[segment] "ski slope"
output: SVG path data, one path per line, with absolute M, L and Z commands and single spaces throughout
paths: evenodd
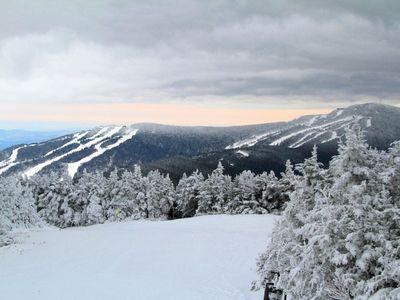
M 86 299 L 208 299 L 228 300 L 262 299 L 262 291 L 257 292 L 249 291 L 251 281 L 255 279 L 255 258 L 266 247 L 274 222 L 279 217 L 271 215 L 238 215 L 236 216 L 206 216 L 170 221 L 130 221 L 64 229 L 46 228 L 31 232 L 27 231 L 19 233 L 19 243 L 0 248 L 0 294 L 2 299 Z
M 9 158 L 5 160 L 0 162 L 0 174 L 4 173 L 5 172 L 12 167 L 18 164 L 17 159 L 19 150 L 27 146 L 21 146 L 23 147 L 19 147 L 13 150 Z
M 333 113 L 334 118 L 332 120 L 332 112 L 330 118 L 327 117 L 330 115 L 317 115 L 312 117 L 306 122 L 297 123 L 288 127 L 284 128 L 280 131 L 267 132 L 263 134 L 256 135 L 237 141 L 234 143 L 225 147 L 225 149 L 240 149 L 254 146 L 255 145 L 262 141 L 268 141 L 269 146 L 280 146 L 284 144 L 289 148 L 298 148 L 310 142 L 319 143 L 325 143 L 340 138 L 339 131 L 343 132 L 344 128 L 349 127 L 363 120 L 366 120 L 365 125 L 367 128 L 371 126 L 370 118 L 368 119 L 362 116 L 357 115 L 353 115 L 341 118 L 336 118 L 342 114 L 343 110 L 338 110 Z
M 92 136 L 86 136 L 91 132 L 89 131 L 81 132 L 74 135 L 71 140 L 59 147 L 45 154 L 44 157 L 48 157 L 70 145 L 76 145 L 73 149 L 46 160 L 30 168 L 24 172 L 24 176 L 30 177 L 38 173 L 46 167 L 71 155 L 90 148 L 94 147 L 94 152 L 76 162 L 67 164 L 68 173 L 73 178 L 80 166 L 86 163 L 108 151 L 122 144 L 132 138 L 137 133 L 138 129 L 130 129 L 126 128 L 123 130 L 124 126 L 115 126 L 113 127 L 102 127 L 97 133 Z M 103 143 L 108 141 L 117 135 L 118 140 L 110 145 L 103 147 Z

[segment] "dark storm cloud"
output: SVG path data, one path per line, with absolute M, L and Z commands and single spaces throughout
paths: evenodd
M 5 99 L 19 101 L 38 101 L 59 102 L 72 101 L 153 101 L 211 99 L 215 97 L 235 100 L 238 95 L 259 103 L 283 99 L 294 101 L 308 99 L 321 103 L 327 100 L 350 101 L 382 99 L 390 103 L 400 103 L 400 1 L 392 1 L 231 1 L 40 1 L 1 1 L 0 17 L 0 89 Z

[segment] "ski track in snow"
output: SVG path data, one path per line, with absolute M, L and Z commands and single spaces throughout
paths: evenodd
M 117 147 L 133 137 L 137 133 L 138 129 L 134 129 L 136 130 L 131 131 L 123 136 L 116 142 L 103 148 L 101 147 L 101 143 L 95 145 L 95 152 L 87 156 L 76 162 L 70 163 L 69 163 L 67 168 L 69 174 L 71 178 L 73 178 L 81 165 L 90 161 L 94 158 L 99 156 L 103 154 L 103 153 L 116 147 Z
M 37 165 L 31 168 L 24 172 L 24 176 L 30 177 L 36 174 L 41 171 L 41 170 L 47 166 L 51 165 L 51 164 L 60 160 L 67 156 L 81 151 L 87 148 L 89 148 L 97 144 L 102 142 L 106 139 L 111 137 L 115 134 L 119 132 L 123 127 L 124 126 L 119 126 L 117 127 L 111 128 L 110 130 L 103 135 L 96 138 L 92 139 L 85 143 L 79 143 L 78 147 L 75 148 L 66 153 L 63 154 L 55 157 Z M 88 133 L 86 132 L 82 133 L 81 134 L 80 138 L 81 138 Z
M 255 261 L 258 255 L 266 249 L 274 224 L 280 217 L 272 215 L 218 215 L 196 217 L 171 221 L 128 221 L 65 229 L 49 228 L 19 232 L 18 243 L 0 248 L 0 294 L 3 299 L 59 300 L 82 299 L 92 300 L 121 299 L 174 300 L 178 299 L 203 300 L 258 300 L 263 298 L 263 291 L 254 292 L 250 290 L 251 281 L 257 278 Z
M 27 147 L 27 145 L 23 145 L 25 146 L 22 146 L 12 150 L 12 152 L 9 158 L 1 162 L 0 163 L 0 175 L 7 171 L 8 170 L 12 167 L 20 163 L 18 162 L 16 162 L 18 155 L 19 150 L 23 148 Z
M 331 137 L 322 141 L 321 140 L 321 144 L 326 143 L 328 142 L 339 138 L 336 131 L 333 131 Z
M 100 136 L 106 132 L 108 129 L 109 131 L 109 127 L 104 127 L 102 128 L 93 136 L 88 139 L 94 139 Z
M 331 137 L 322 141 L 321 143 L 325 143 L 338 138 L 337 131 L 360 121 L 364 117 L 357 115 L 349 116 L 319 125 L 314 125 L 316 122 L 320 123 L 321 120 L 326 118 L 331 115 L 317 115 L 312 117 L 309 121 L 298 125 L 297 126 L 301 125 L 306 127 L 306 128 L 281 136 L 282 131 L 267 132 L 259 135 L 254 135 L 249 138 L 243 139 L 225 147 L 225 149 L 236 149 L 244 147 L 251 147 L 263 140 L 269 139 L 275 136 L 279 137 L 271 142 L 269 146 L 279 146 L 284 142 L 297 136 L 301 135 L 296 141 L 296 139 L 287 147 L 292 148 L 297 148 L 305 144 L 322 136 L 322 135 L 332 133 Z M 341 116 L 344 110 L 339 108 L 334 114 L 335 118 Z M 366 120 L 365 127 L 371 127 L 371 117 Z M 290 127 L 283 130 L 286 131 L 290 130 Z
M 244 157 L 248 157 L 249 155 L 249 153 L 247 151 L 239 150 L 235 152 L 243 156 Z
M 233 143 L 232 145 L 228 145 L 225 149 L 235 149 L 245 147 L 249 147 L 253 146 L 259 142 L 271 136 L 275 135 L 279 133 L 279 131 L 273 131 L 271 132 L 267 132 L 263 134 L 257 135 L 255 135 L 249 138 Z
M 306 134 L 301 138 L 297 141 L 290 145 L 289 144 L 289 148 L 297 148 L 296 144 L 300 144 L 310 136 L 311 136 L 317 132 L 318 131 L 312 131 Z
M 52 150 L 45 154 L 45 158 L 46 157 L 70 145 L 75 144 L 80 144 L 79 140 L 87 134 L 88 134 L 89 131 L 84 131 L 86 132 L 82 132 L 74 134 L 72 139 L 68 142 L 57 148 L 53 150 Z
M 297 141 L 294 146 L 292 145 L 288 147 L 290 148 L 298 148 L 303 145 L 321 136 L 322 135 L 327 133 L 327 131 L 322 131 L 318 133 L 317 133 L 309 138 L 307 139 L 302 139 L 302 141 Z
M 338 109 L 335 115 L 335 117 L 338 117 L 343 113 L 344 109 Z
M 308 126 L 310 126 L 314 124 L 320 117 L 318 114 L 317 116 L 315 116 L 312 118 L 310 120 L 308 124 Z
M 348 124 L 350 124 L 353 119 L 352 117 L 348 117 L 326 123 L 322 125 L 316 126 L 311 127 L 300 130 L 281 137 L 274 141 L 269 144 L 272 146 L 278 146 L 284 142 L 294 137 L 306 132 L 320 130 L 326 131 L 326 129 L 334 125 L 339 124 L 346 122 Z

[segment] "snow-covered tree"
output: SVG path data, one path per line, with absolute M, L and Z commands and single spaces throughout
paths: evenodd
M 139 165 L 135 165 L 134 170 L 129 183 L 131 191 L 131 197 L 133 202 L 132 207 L 132 213 L 131 218 L 136 219 L 143 219 L 148 217 L 148 211 L 146 199 L 146 189 L 149 182 L 143 176 Z
M 33 226 L 37 226 L 41 224 L 41 222 L 35 208 L 33 195 L 30 188 L 19 178 L 12 176 L 7 177 L 0 177 L 0 246 L 8 244 L 13 241 L 12 230 L 18 228 L 25 228 Z
M 199 196 L 201 191 L 204 180 L 203 174 L 197 170 L 188 177 L 184 173 L 176 188 L 177 210 L 181 212 L 182 217 L 190 217 L 194 216 L 198 207 Z
M 262 207 L 260 202 L 260 198 L 257 199 L 258 189 L 259 189 L 257 177 L 253 172 L 249 171 L 244 171 L 236 176 L 233 182 L 233 194 L 232 198 L 228 201 L 227 206 L 227 212 L 234 214 L 261 213 L 266 213 L 267 211 Z
M 392 190 L 398 190 L 390 183 L 396 172 L 387 172 L 393 165 L 384 153 L 369 148 L 363 138 L 363 134 L 358 125 L 346 130 L 346 142 L 339 145 L 339 154 L 333 159 L 329 168 L 326 172 L 320 169 L 315 154 L 297 168 L 303 176 L 298 182 L 281 220 L 274 230 L 272 240 L 266 252 L 259 258 L 258 267 L 262 284 L 269 280 L 296 299 L 365 299 L 373 295 L 377 299 L 397 299 L 400 295 L 400 284 L 399 269 L 400 258 L 399 201 Z
M 232 181 L 230 176 L 223 173 L 224 169 L 221 162 L 219 162 L 217 167 L 209 176 L 204 182 L 201 188 L 198 204 L 198 208 L 196 214 L 208 214 L 223 213 L 225 212 L 225 208 L 232 195 Z
M 287 164 L 286 179 L 293 178 L 291 184 L 294 184 L 294 190 L 290 195 L 290 199 L 284 212 L 282 218 L 277 224 L 273 232 L 273 237 L 270 244 L 265 253 L 261 255 L 258 261 L 258 271 L 262 277 L 261 284 L 263 286 L 268 282 L 274 282 L 278 288 L 285 290 L 286 292 L 291 291 L 291 287 L 302 282 L 301 273 L 294 276 L 293 273 L 297 271 L 296 267 L 301 263 L 301 257 L 304 244 L 307 243 L 307 239 L 303 234 L 301 230 L 306 223 L 307 216 L 314 206 L 315 202 L 315 196 L 319 191 L 320 187 L 317 180 L 321 178 L 322 171 L 317 160 L 317 149 L 314 147 L 311 158 L 305 160 L 303 164 L 298 165 L 297 169 L 303 176 L 295 176 L 289 163 Z M 296 297 L 306 297 L 310 295 L 298 295 L 292 292 L 292 295 Z
M 268 172 L 263 172 L 262 174 L 258 175 L 256 179 L 257 183 L 257 188 L 256 197 L 262 208 L 267 212 L 280 212 L 280 211 L 287 201 L 287 197 L 285 193 L 282 197 L 282 190 L 283 184 L 280 184 L 280 182 L 273 171 Z M 286 192 L 288 188 L 284 187 L 284 192 Z
M 174 198 L 174 188 L 173 184 L 168 175 L 164 176 L 158 171 L 150 171 L 147 176 L 146 201 L 147 201 L 148 217 L 151 218 L 167 218 L 170 211 L 173 206 Z

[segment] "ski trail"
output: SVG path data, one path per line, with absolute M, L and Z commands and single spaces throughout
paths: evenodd
M 12 150 L 12 152 L 9 158 L 1 162 L 0 163 L 0 175 L 7 171 L 8 170 L 12 167 L 20 163 L 18 162 L 16 162 L 18 155 L 19 150 L 23 148 L 27 147 L 27 145 L 23 145 L 25 146 L 22 146 Z
M 83 132 L 74 134 L 73 138 L 68 142 L 61 146 L 55 149 L 50 151 L 44 155 L 45 157 L 50 155 L 57 151 L 62 149 L 70 145 L 80 143 L 79 140 L 87 134 L 88 134 L 88 131 Z
M 78 152 L 82 151 L 84 149 L 89 148 L 101 142 L 117 133 L 121 130 L 122 126 L 117 127 L 111 129 L 113 130 L 108 131 L 105 135 L 101 136 L 98 137 L 85 143 L 81 144 L 76 148 L 64 154 L 55 157 L 51 159 L 37 165 L 31 168 L 24 172 L 24 175 L 28 177 L 28 178 L 36 174 L 41 171 L 41 170 L 47 166 L 51 165 L 52 163 L 56 162 L 69 155 Z
M 123 136 L 116 142 L 103 148 L 101 147 L 101 143 L 96 144 L 95 147 L 95 152 L 87 156 L 76 162 L 70 163 L 68 165 L 68 172 L 71 178 L 73 178 L 81 165 L 90 161 L 96 157 L 100 156 L 101 155 L 105 152 L 119 146 L 120 145 L 130 139 L 136 134 L 138 130 L 136 129 Z
M 320 130 L 327 130 L 325 129 L 334 125 L 342 123 L 347 122 L 347 124 L 350 124 L 352 119 L 351 117 L 346 117 L 348 118 L 344 118 L 334 121 L 318 126 L 311 127 L 300 130 L 289 134 L 279 138 L 276 140 L 270 143 L 271 146 L 278 146 L 287 140 L 291 138 L 299 135 L 306 132 Z

